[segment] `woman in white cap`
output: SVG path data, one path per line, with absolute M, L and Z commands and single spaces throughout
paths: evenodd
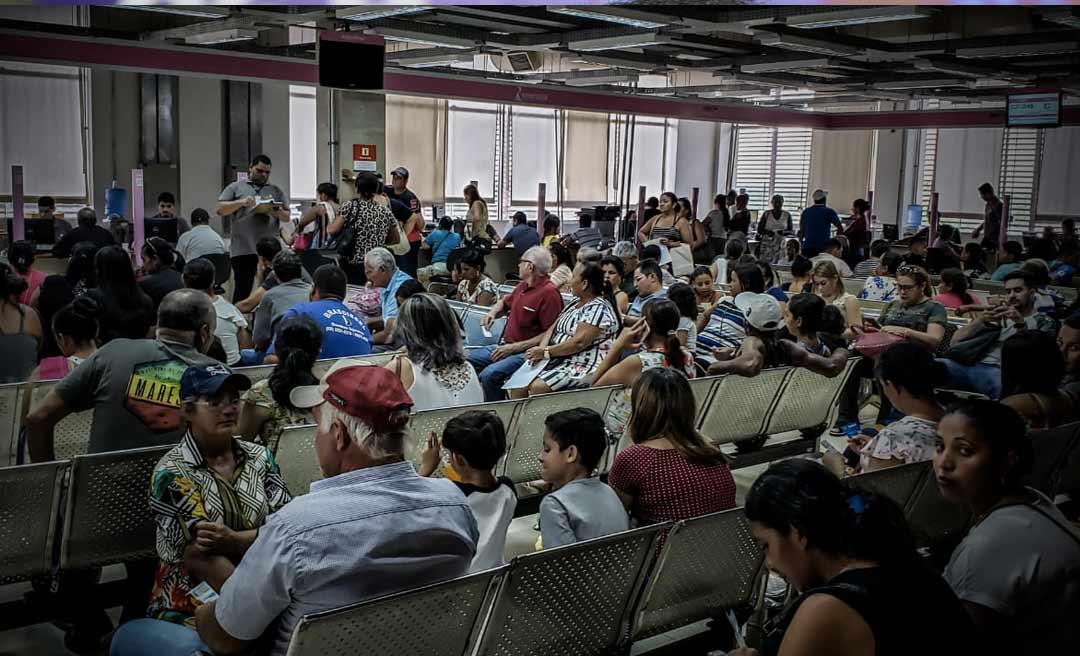
M 788 366 L 804 366 L 825 376 L 834 377 L 844 370 L 848 353 L 841 348 L 826 358 L 809 353 L 792 341 L 780 339 L 778 329 L 785 324 L 779 301 L 767 294 L 748 292 L 735 296 L 734 303 L 745 318 L 746 335 L 737 349 L 714 349 L 713 353 L 717 361 L 710 365 L 708 371 L 709 375 L 732 374 L 749 377 L 755 376 L 764 368 Z

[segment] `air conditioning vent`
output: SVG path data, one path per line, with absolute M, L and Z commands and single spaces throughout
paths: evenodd
M 524 51 L 513 51 L 505 54 L 505 60 L 509 65 L 513 72 L 530 72 L 538 70 L 541 66 L 543 62 L 543 54 L 538 52 Z

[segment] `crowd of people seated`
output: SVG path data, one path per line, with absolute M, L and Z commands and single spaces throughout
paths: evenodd
M 249 280 L 227 301 L 211 256 L 226 253 L 200 209 L 176 245 L 159 236 L 143 241 L 139 268 L 124 247 L 90 239 L 72 243 L 66 275 L 34 276 L 33 249 L 16 248 L 0 272 L 0 329 L 2 381 L 59 380 L 42 400 L 23 409 L 30 461 L 56 459 L 55 426 L 72 412 L 92 411 L 88 453 L 170 444 L 147 484 L 156 529 L 157 572 L 145 577 L 144 606 L 112 635 L 111 654 L 241 653 L 257 644 L 262 653 L 283 654 L 300 616 L 502 565 L 519 489 L 495 473 L 508 449 L 506 427 L 493 412 L 469 409 L 427 436 L 416 469 L 406 458 L 411 413 L 592 387 L 617 386 L 604 413 L 579 407 L 546 416 L 540 462 L 539 548 L 548 549 L 656 523 L 681 520 L 736 507 L 732 459 L 700 432 L 691 380 L 704 375 L 757 376 L 768 368 L 799 367 L 832 379 L 860 355 L 841 391 L 832 437 L 847 438 L 846 448 L 774 464 L 753 483 L 744 511 L 771 567 L 798 593 L 766 640 L 766 654 L 835 653 L 864 655 L 919 650 L 925 636 L 904 629 L 914 623 L 943 636 L 934 653 L 994 644 L 1031 654 L 1079 639 L 1070 617 L 1080 610 L 1080 534 L 1051 501 L 1021 484 L 1033 461 L 1029 430 L 1053 428 L 1080 418 L 1080 313 L 1053 289 L 1075 266 L 1075 235 L 1059 243 L 1050 263 L 1008 243 L 998 251 L 991 189 L 984 228 L 995 238 L 952 248 L 948 229 L 933 248 L 914 238 L 906 255 L 890 242 L 869 239 L 869 204 L 858 198 L 845 224 L 819 189 L 800 218 L 798 235 L 779 195 L 754 226 L 745 194 L 722 195 L 705 221 L 694 218 L 690 202 L 665 192 L 633 241 L 600 253 L 600 234 L 584 216 L 577 231 L 560 236 L 558 221 L 544 220 L 544 237 L 518 217 L 502 242 L 520 254 L 513 291 L 504 294 L 484 270 L 490 234 L 486 204 L 471 184 L 465 234 L 444 217 L 429 236 L 418 235 L 419 200 L 407 187 L 408 171 L 396 169 L 391 187 L 368 173 L 351 180 L 357 196 L 340 204 L 335 184 L 319 185 L 317 202 L 287 234 L 242 227 L 245 221 L 285 222 L 269 181 L 270 159 L 258 156 L 246 182 L 229 185 L 216 209 L 246 236 L 229 244 L 234 276 Z M 888 499 L 848 487 L 843 477 L 929 460 L 944 499 L 973 512 L 973 526 L 941 574 L 919 559 L 900 510 Z M 274 453 L 287 427 L 314 426 L 314 456 L 324 477 L 306 490 L 289 490 Z M 482 331 L 505 319 L 501 335 L 486 346 L 467 348 L 464 327 L 450 301 L 485 308 Z M 1004 298 L 972 293 L 973 281 L 996 276 L 987 253 L 1003 268 Z M 879 406 L 874 424 L 863 427 L 863 379 L 869 379 Z M 944 386 L 988 397 L 947 407 L 937 391 Z M 271 375 L 254 383 L 230 366 L 272 364 Z M 396 352 L 380 367 L 352 359 L 378 350 Z M 605 479 L 595 474 L 612 443 L 621 441 Z M 685 247 L 693 254 L 678 274 L 672 253 Z M 85 594 L 93 582 L 75 580 L 63 594 Z M 849 291 L 844 279 L 865 275 L 860 294 Z M 335 360 L 325 376 L 313 373 L 318 359 Z M 939 251 L 951 262 L 932 283 Z M 431 250 L 431 266 L 417 268 L 415 255 Z M 82 211 L 79 231 L 97 235 Z M 433 288 L 440 277 L 453 281 L 442 294 Z M 972 319 L 955 329 L 950 313 Z M 133 563 L 128 578 L 146 575 Z

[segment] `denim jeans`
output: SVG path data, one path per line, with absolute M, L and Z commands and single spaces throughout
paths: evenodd
M 523 354 L 515 354 L 507 356 L 497 362 L 493 362 L 491 357 L 497 346 L 492 346 L 468 350 L 468 361 L 476 368 L 483 389 L 486 402 L 505 400 L 506 396 L 502 386 L 525 361 Z
M 113 636 L 109 656 L 143 656 L 152 654 L 154 656 L 190 656 L 200 651 L 212 654 L 210 649 L 200 638 L 197 632 L 182 625 L 155 619 L 143 618 L 122 625 Z
M 1000 366 L 977 363 L 973 365 L 964 365 L 948 358 L 939 358 L 938 362 L 944 363 L 948 371 L 948 386 L 958 389 L 983 394 L 992 399 L 999 399 L 1001 392 L 1001 371 Z
M 255 349 L 240 349 L 240 360 L 236 366 L 253 366 L 262 365 L 266 354 Z

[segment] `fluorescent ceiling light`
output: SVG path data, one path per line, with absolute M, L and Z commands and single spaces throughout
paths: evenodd
M 187 44 L 202 45 L 213 45 L 255 39 L 258 35 L 258 30 L 236 28 L 238 29 L 228 29 L 189 36 L 184 39 Z
M 456 49 L 447 52 L 448 48 L 432 48 L 434 49 L 404 50 L 387 54 L 386 59 L 389 63 L 401 66 L 416 67 L 436 66 L 473 61 L 473 54 Z
M 590 52 L 624 48 L 634 48 L 665 44 L 671 41 L 670 37 L 653 32 L 643 32 L 643 33 L 623 35 L 611 37 L 604 37 L 568 42 L 567 47 L 571 50 Z
M 812 29 L 832 27 L 838 27 L 926 18 L 932 15 L 932 10 L 917 7 L 899 6 L 886 6 L 860 9 L 840 10 L 787 18 L 785 22 L 790 26 L 802 29 Z
M 578 87 L 585 86 L 593 86 L 636 82 L 638 78 L 636 74 L 620 73 L 610 73 L 602 76 L 567 79 L 562 82 L 569 86 L 574 86 Z
M 879 82 L 873 84 L 871 88 L 885 90 L 900 90 L 945 87 L 967 87 L 969 84 L 967 80 L 959 80 L 955 78 L 943 78 L 939 79 L 917 80 L 902 80 Z
M 752 63 L 739 66 L 739 71 L 747 73 L 757 73 L 783 71 L 787 71 L 805 68 L 816 68 L 828 66 L 829 62 L 828 57 L 817 57 L 804 59 L 783 61 Z
M 471 39 L 427 34 L 394 28 L 378 27 L 375 32 L 390 41 L 406 42 L 437 47 L 467 49 L 476 47 L 480 44 Z
M 366 21 L 426 12 L 432 8 L 424 5 L 414 5 L 412 6 L 395 6 L 380 8 L 373 8 L 369 6 L 353 7 L 336 10 L 335 15 L 338 19 L 360 21 Z
M 854 55 L 862 52 L 857 48 L 820 39 L 787 34 L 766 33 L 758 36 L 759 44 L 810 53 L 823 55 L 842 56 Z
M 162 5 L 158 6 L 152 5 L 118 4 L 117 8 L 169 14 L 200 18 L 221 18 L 229 16 L 231 10 L 227 7 L 223 7 L 190 5 Z
M 573 7 L 548 7 L 549 12 L 607 22 L 626 26 L 644 29 L 654 29 L 666 26 L 669 23 L 658 22 L 610 13 L 606 13 L 598 9 L 588 9 Z
M 956 49 L 955 56 L 965 58 L 1000 57 L 1010 57 L 1029 56 L 1064 53 L 1071 53 L 1080 49 L 1080 42 L 1074 41 L 1065 41 L 1063 42 L 1035 43 Z

